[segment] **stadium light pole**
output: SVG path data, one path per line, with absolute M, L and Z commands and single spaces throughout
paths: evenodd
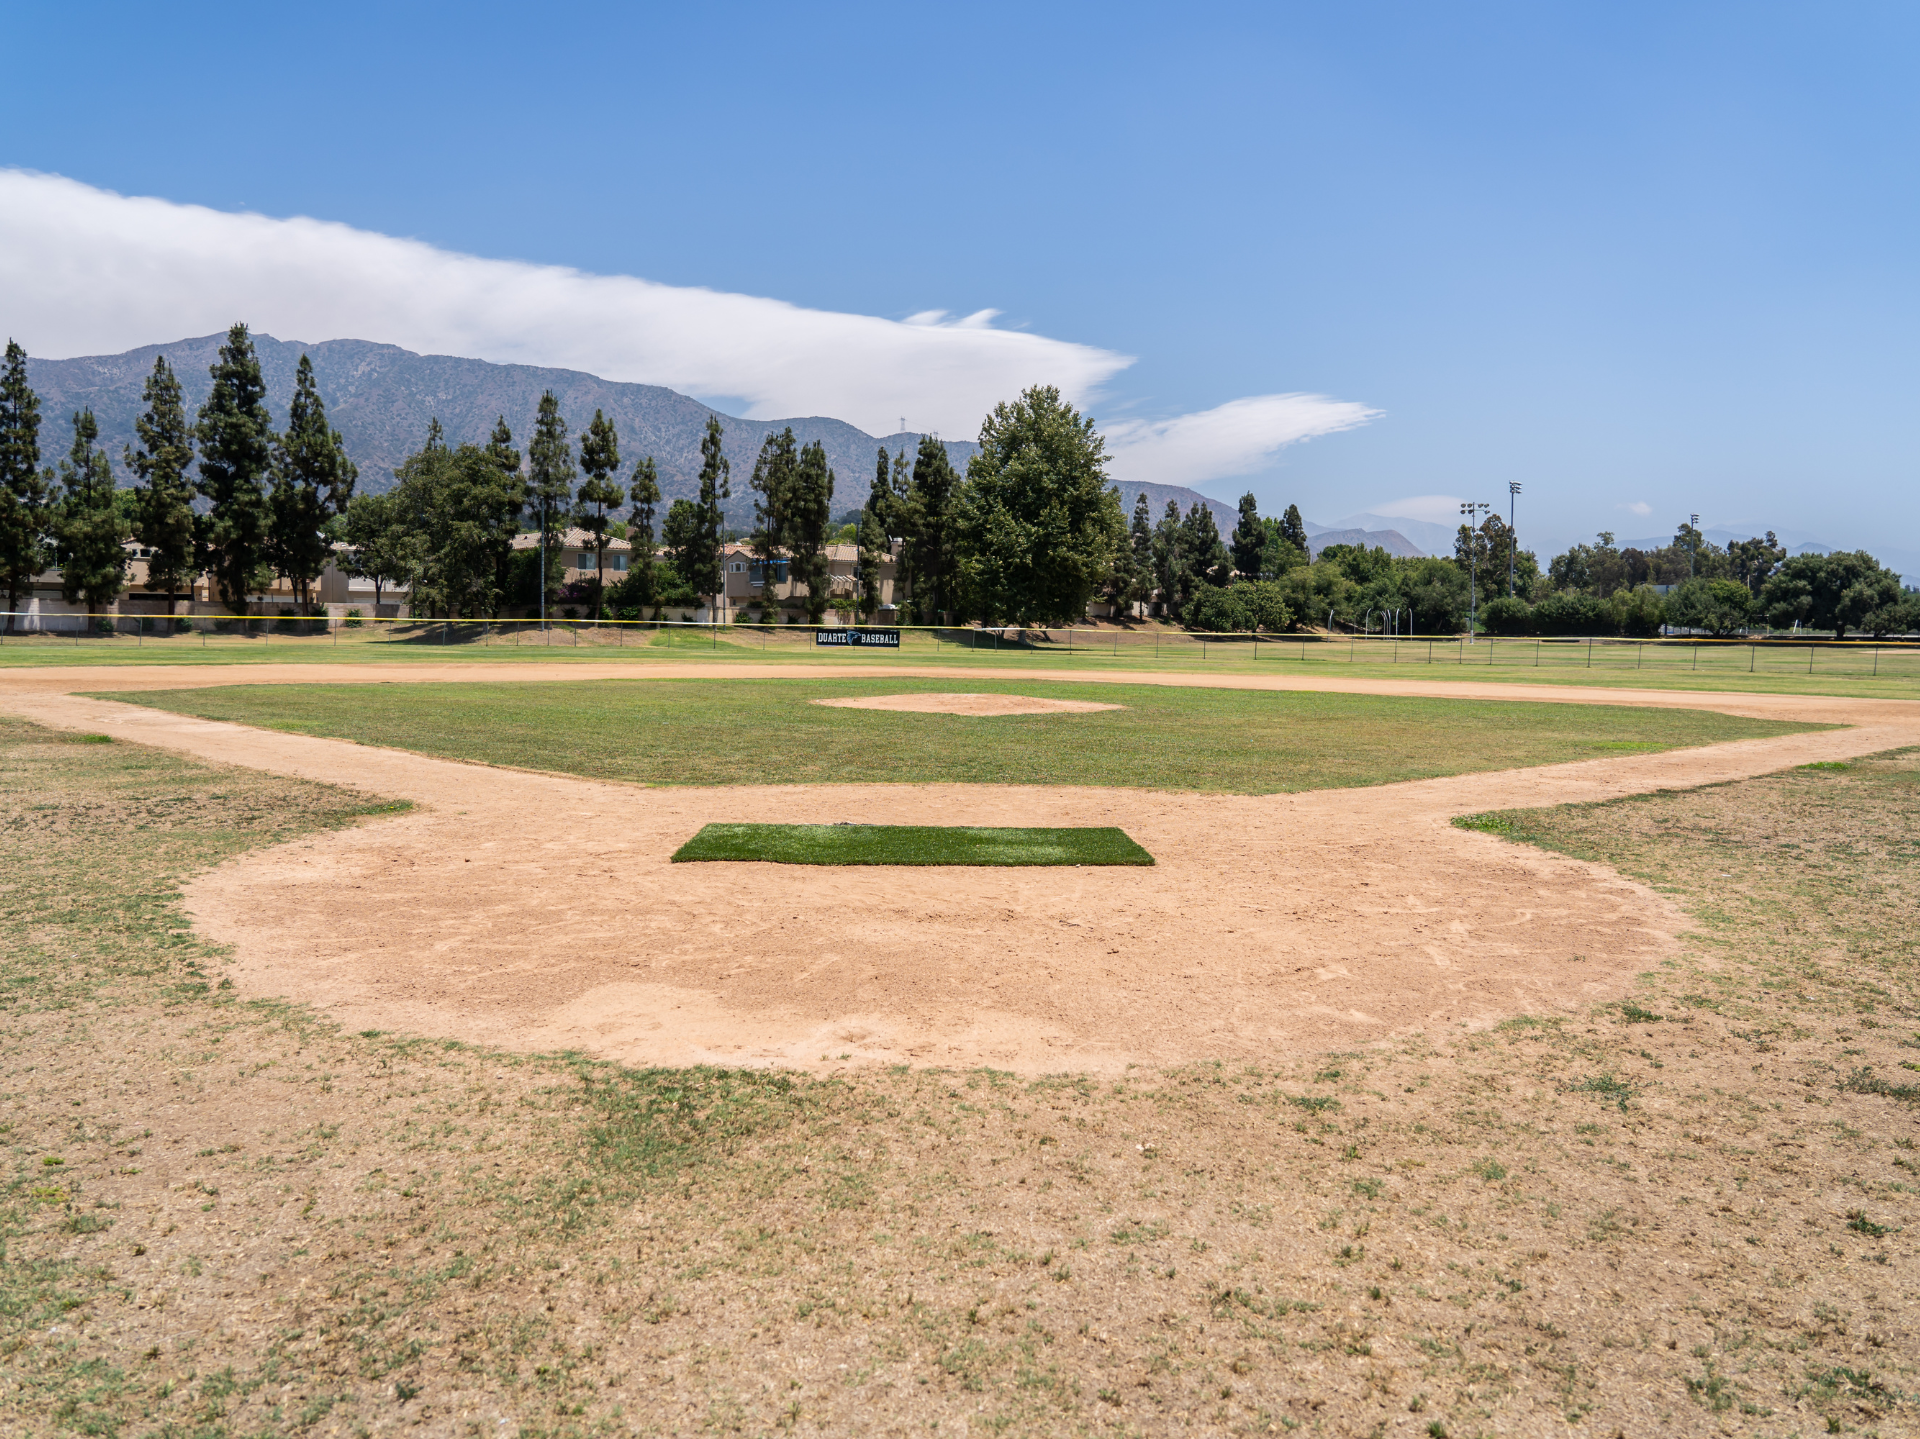
M 1491 510 L 1488 502 L 1464 502 L 1459 506 L 1461 514 L 1467 518 L 1468 544 L 1470 559 L 1470 621 L 1467 642 L 1472 644 L 1477 623 L 1477 570 L 1478 532 L 1477 515 Z
M 1689 578 L 1693 579 L 1695 572 L 1695 557 L 1698 545 L 1698 536 L 1699 514 L 1690 514 L 1689 559 Z
M 1510 499 L 1510 510 L 1509 533 L 1507 538 L 1509 549 L 1509 598 L 1513 597 L 1515 586 L 1515 560 L 1517 549 L 1517 542 L 1514 531 L 1514 520 L 1517 497 L 1522 491 L 1521 482 L 1509 481 Z

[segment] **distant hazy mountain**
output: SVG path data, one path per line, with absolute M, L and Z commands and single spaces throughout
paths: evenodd
M 1353 545 L 1365 548 L 1382 548 L 1392 555 L 1410 558 L 1423 556 L 1424 552 L 1396 529 L 1372 530 L 1355 528 L 1337 529 L 1308 526 L 1310 556 L 1317 558 L 1321 551 L 1332 545 Z
M 1400 517 L 1364 512 L 1346 517 L 1326 527 L 1307 526 L 1310 538 L 1317 538 L 1316 528 L 1373 531 L 1394 531 L 1428 555 L 1449 556 L 1454 553 L 1457 527 Z
M 572 433 L 582 430 L 599 407 L 618 427 L 624 473 L 643 455 L 655 456 L 667 500 L 696 495 L 700 444 L 708 417 L 719 412 L 665 387 L 607 381 L 581 372 L 414 353 L 391 345 L 346 339 L 307 344 L 254 335 L 274 424 L 284 424 L 299 357 L 310 354 L 327 412 L 360 470 L 359 490 L 376 494 L 392 487 L 392 469 L 421 444 L 431 419 L 438 417 L 450 443 L 483 442 L 503 414 L 524 452 L 542 392 L 553 389 Z M 65 452 L 72 438 L 67 419 L 78 408 L 91 405 L 122 484 L 132 482 L 121 463 L 122 446 L 132 442 L 144 382 L 158 354 L 166 354 L 192 407 L 202 402 L 210 389 L 209 369 L 225 336 L 218 334 L 106 356 L 28 361 L 31 382 L 43 401 L 42 448 L 50 460 Z M 879 448 L 915 450 L 921 437 L 917 432 L 874 437 L 841 420 L 819 417 L 758 421 L 721 415 L 735 496 L 728 509 L 738 524 L 752 516 L 748 478 L 765 435 L 790 424 L 801 442 L 822 441 L 836 475 L 834 513 L 861 505 L 867 496 Z M 949 440 L 945 445 L 956 467 L 963 469 L 976 444 Z
M 1223 540 L 1228 538 L 1238 522 L 1237 507 L 1203 495 L 1190 488 L 1142 482 L 1115 481 L 1115 486 L 1121 494 L 1123 513 L 1130 519 L 1139 495 L 1145 492 L 1153 522 L 1157 524 L 1163 516 L 1169 499 L 1176 503 L 1184 516 L 1196 503 L 1205 505 L 1214 515 L 1217 528 Z

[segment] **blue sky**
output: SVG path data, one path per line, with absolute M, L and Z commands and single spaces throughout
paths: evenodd
M 1509 479 L 1524 481 L 1523 531 L 1543 553 L 1603 527 L 1627 537 L 1667 533 L 1686 515 L 1920 556 L 1915 158 L 1920 11 L 1909 5 L 1465 4 L 843 7 L 451 6 L 160 7 L 27 4 L 10 11 L 10 49 L 47 63 L 14 69 L 1 164 L 214 210 L 310 216 L 454 251 L 777 299 L 810 309 L 889 318 L 999 310 L 994 326 L 1136 358 L 1093 392 L 1102 421 L 1165 421 L 1247 397 L 1308 391 L 1379 411 L 1370 422 L 1283 448 L 1251 474 L 1200 485 L 1329 520 L 1420 494 L 1503 499 Z

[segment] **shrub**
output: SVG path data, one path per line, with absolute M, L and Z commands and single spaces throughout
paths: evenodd
M 1487 634 L 1498 636 L 1516 636 L 1530 633 L 1532 628 L 1532 614 L 1528 605 L 1517 597 L 1499 596 L 1486 604 L 1479 614 L 1482 627 Z
M 1564 591 L 1548 596 L 1532 608 L 1531 622 L 1536 633 L 1548 635 L 1611 635 L 1619 632 L 1619 621 L 1612 606 L 1598 597 L 1575 591 Z
M 1656 636 L 1667 619 L 1666 601 L 1648 585 L 1642 585 L 1631 591 L 1614 595 L 1612 602 L 1618 632 L 1628 637 L 1649 638 Z
M 357 608 L 350 608 L 345 613 L 344 626 L 350 628 L 357 628 L 362 626 L 362 612 Z

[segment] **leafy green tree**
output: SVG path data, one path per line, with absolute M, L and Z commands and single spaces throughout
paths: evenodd
M 1479 613 L 1480 625 L 1486 634 L 1494 636 L 1517 636 L 1532 633 L 1531 609 L 1526 600 L 1501 594 L 1489 600 Z
M 89 614 L 106 614 L 124 587 L 129 555 L 124 547 L 132 528 L 116 496 L 115 479 L 106 453 L 97 446 L 98 426 L 90 407 L 73 415 L 74 438 L 70 452 L 59 468 L 64 493 L 57 512 L 56 529 L 64 599 L 69 603 L 83 600 Z
M 580 468 L 585 477 L 578 491 L 576 514 L 577 523 L 591 536 L 595 557 L 595 622 L 600 621 L 604 612 L 604 559 L 610 540 L 611 511 L 626 498 L 625 491 L 612 479 L 620 464 L 616 427 L 596 408 L 594 419 L 580 439 Z
M 528 495 L 534 509 L 540 559 L 540 613 L 542 620 L 560 585 L 562 569 L 560 561 L 565 539 L 565 526 L 572 508 L 575 468 L 565 420 L 560 414 L 556 396 L 548 389 L 539 402 L 533 436 L 529 444 Z
M 1260 561 L 1262 572 L 1277 579 L 1291 569 L 1310 562 L 1306 549 L 1296 545 L 1286 537 L 1284 521 L 1269 516 L 1263 522 L 1266 538 Z
M 628 535 L 631 550 L 628 575 L 616 589 L 616 604 L 644 612 L 646 606 L 658 604 L 659 584 L 655 561 L 657 508 L 661 500 L 657 466 L 653 456 L 649 455 L 636 463 L 628 491 L 628 498 L 631 506 Z
M 1859 627 L 1877 639 L 1882 639 L 1892 634 L 1908 635 L 1920 630 L 1920 592 L 1903 589 L 1898 598 L 1871 611 L 1860 622 Z
M 423 540 L 409 527 L 400 498 L 393 492 L 381 495 L 357 494 L 350 499 L 344 518 L 344 539 L 348 547 L 340 567 L 348 574 L 370 580 L 374 584 L 376 618 L 385 588 L 411 585 L 419 573 L 423 556 Z
M 1688 629 L 1704 629 L 1715 637 L 1729 637 L 1743 632 L 1750 620 L 1755 599 L 1745 584 L 1733 579 L 1712 579 L 1698 578 L 1687 582 L 1666 597 L 1666 612 L 1669 623 Z
M 147 550 L 147 588 L 167 591 L 169 616 L 174 613 L 175 593 L 191 585 L 200 571 L 195 516 L 192 509 L 193 488 L 187 473 L 193 457 L 192 438 L 180 385 L 165 357 L 159 355 L 142 391 L 146 409 L 135 422 L 140 449 L 125 448 L 124 462 L 141 480 L 136 492 L 135 536 Z
M 1232 563 L 1235 570 L 1242 576 L 1250 580 L 1262 579 L 1263 561 L 1267 543 L 1267 532 L 1258 512 L 1256 497 L 1249 491 L 1239 501 L 1237 522 L 1231 538 Z
M 799 454 L 794 432 L 788 427 L 765 438 L 749 482 L 754 495 L 755 529 L 752 543 L 764 578 L 759 598 L 762 623 L 769 622 L 778 615 L 777 566 L 787 554 L 796 496 L 796 483 Z
M 955 508 L 957 571 L 970 608 L 984 620 L 1005 617 L 1022 624 L 1070 623 L 1084 615 L 1089 599 L 1110 571 L 1126 531 L 1117 493 L 1108 483 L 1104 442 L 1090 417 L 1083 417 L 1051 386 L 1033 386 L 1012 403 L 1002 402 L 986 417 Z
M 1869 615 L 1901 600 L 1899 576 L 1885 570 L 1871 555 L 1863 551 L 1789 557 L 1764 586 L 1758 605 L 1775 628 L 1787 628 L 1796 621 L 1815 629 L 1831 630 L 1837 638 L 1844 638 L 1847 630 L 1861 627 Z
M 1303 519 L 1296 505 L 1289 503 L 1280 522 L 1280 537 L 1295 548 L 1302 556 L 1309 556 L 1311 550 Z
M 1766 582 L 1786 558 L 1785 548 L 1778 543 L 1774 532 L 1768 531 L 1764 539 L 1757 537 L 1732 543 L 1727 550 L 1732 578 L 1746 586 L 1751 597 L 1757 598 Z
M 730 497 L 730 465 L 723 451 L 723 429 L 717 416 L 710 415 L 701 444 L 702 461 L 695 504 L 697 527 L 695 550 L 676 557 L 675 568 L 695 595 L 712 597 L 716 622 L 724 590 L 721 554 L 725 516 L 722 502 Z
M 822 442 L 814 441 L 802 449 L 793 473 L 787 533 L 795 581 L 806 586 L 808 622 L 816 626 L 823 623 L 830 598 L 831 576 L 826 546 L 835 480 Z
M 199 408 L 195 433 L 199 449 L 199 478 L 196 489 L 210 504 L 202 526 L 202 549 L 223 603 L 236 614 L 247 614 L 249 594 L 271 584 L 271 509 L 267 487 L 273 468 L 274 435 L 265 402 L 265 385 L 247 327 L 235 323 L 210 370 L 213 384 L 207 401 Z
M 504 472 L 490 449 L 469 444 L 448 448 L 436 424 L 430 428 L 428 442 L 395 469 L 396 485 L 390 493 L 397 512 L 397 521 L 411 538 L 415 559 L 411 596 L 414 613 L 444 611 L 450 618 L 497 613 L 504 599 L 498 582 L 518 529 L 518 511 L 522 493 L 518 475 Z
M 270 508 L 269 553 L 273 566 L 293 584 L 297 605 L 311 613 L 312 587 L 332 557 L 329 526 L 334 517 L 344 514 L 357 478 L 357 468 L 347 456 L 341 435 L 329 426 L 308 355 L 300 356 L 286 431 L 276 440 Z
M 954 609 L 957 572 L 955 498 L 961 484 L 943 444 L 930 434 L 920 440 L 903 500 L 897 509 L 903 543 L 900 564 L 911 590 L 914 615 L 921 623 L 943 623 Z

